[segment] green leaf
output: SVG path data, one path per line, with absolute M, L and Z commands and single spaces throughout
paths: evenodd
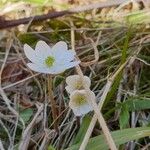
M 150 12 L 146 10 L 147 11 L 142 11 L 144 10 L 140 11 L 142 10 L 138 11 L 137 11 L 130 14 L 126 17 L 127 23 L 132 24 L 138 24 L 149 23 L 150 21 L 149 17 L 150 19 Z
M 65 78 L 62 76 L 59 75 L 55 77 L 53 81 L 53 85 L 55 88 L 61 84 L 62 82 L 62 80 L 63 82 Z
M 25 121 L 23 122 L 27 123 L 33 114 L 33 110 L 31 108 L 27 108 L 29 109 L 26 109 L 22 111 L 21 110 L 20 117 Z
M 125 143 L 130 141 L 139 139 L 145 137 L 150 136 L 150 127 L 140 127 L 138 128 L 132 128 L 126 129 L 115 131 L 112 132 L 112 136 L 115 141 L 116 145 L 118 146 Z M 109 148 L 105 140 L 103 135 L 101 135 L 90 139 L 86 148 L 86 150 L 108 150 Z M 69 148 L 65 149 L 68 150 L 78 150 L 81 143 L 77 143 L 79 144 L 74 145 Z
M 119 109 L 123 107 L 127 107 L 129 112 L 134 111 L 138 111 L 143 110 L 150 109 L 150 99 L 136 98 L 138 97 L 134 98 L 136 97 L 131 97 L 133 98 L 130 98 L 124 102 L 122 103 L 117 103 L 119 104 L 115 107 L 111 109 L 104 115 L 106 119 L 107 118 L 111 115 L 112 115 L 113 111 L 114 113 L 116 109 Z
M 133 100 L 128 100 L 123 103 L 123 105 L 127 105 L 130 112 L 131 111 L 137 111 L 141 110 L 150 109 L 150 100 L 148 99 L 131 99 Z
M 90 118 L 87 114 L 83 119 L 81 126 L 73 142 L 73 144 L 75 144 L 82 141 L 85 135 L 90 123 L 91 119 L 91 116 Z
M 48 150 L 57 150 L 51 145 L 49 145 L 48 148 Z
M 129 111 L 127 105 L 123 105 L 121 109 L 120 117 L 119 118 L 120 128 L 122 129 L 127 127 L 129 120 Z
M 32 3 L 42 5 L 46 3 L 48 1 L 46 0 L 22 0 L 29 3 Z
M 107 96 L 103 105 L 103 107 L 106 107 L 107 103 L 108 105 L 109 103 L 112 98 L 116 93 L 116 92 L 118 89 L 118 87 L 122 78 L 122 75 L 123 71 L 121 71 L 116 77 L 113 84 L 112 85 L 110 92 L 107 94 Z M 126 34 L 124 43 L 122 51 L 121 62 L 122 65 L 126 60 L 127 56 L 127 52 L 129 45 L 129 41 L 131 34 L 130 30 L 131 32 L 131 30 L 131 26 Z
M 36 36 L 35 35 L 27 34 L 19 34 L 18 37 L 20 41 L 24 44 L 26 43 L 30 45 L 35 45 L 38 40 Z

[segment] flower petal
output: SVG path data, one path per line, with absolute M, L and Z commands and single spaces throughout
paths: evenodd
M 53 73 L 51 74 L 59 74 L 64 72 L 66 70 L 62 68 L 62 69 L 53 68 L 52 71 Z
M 28 44 L 24 44 L 24 50 L 25 54 L 30 61 L 35 62 L 37 60 L 35 56 L 35 52 Z
M 70 85 L 66 86 L 65 88 L 68 93 L 72 93 L 75 89 L 71 87 L 73 86 L 68 86 Z
M 57 43 L 52 47 L 53 56 L 54 55 L 57 60 L 62 61 L 66 61 L 64 62 L 68 61 L 72 61 L 73 60 L 75 55 L 76 55 L 76 52 L 72 50 L 68 50 L 68 48 L 66 42 L 62 41 L 61 41 Z
M 52 50 L 49 46 L 48 44 L 47 46 L 47 43 L 43 41 L 38 41 L 36 45 L 35 50 L 37 56 L 44 60 L 45 58 L 52 55 Z
M 66 79 L 66 83 L 68 84 L 66 91 L 67 89 L 67 92 L 71 94 L 72 92 L 76 90 L 80 90 L 84 89 L 83 82 L 80 76 L 78 75 L 70 75 L 72 76 L 68 76 Z M 86 76 L 84 76 L 84 83 L 86 86 L 90 88 L 91 82 L 90 78 Z
M 36 64 L 32 63 L 28 63 L 27 65 L 31 70 L 42 73 L 53 74 L 59 74 L 65 71 L 65 69 L 60 67 L 61 68 L 55 67 L 53 67 L 49 68 L 45 66 L 40 66 Z
M 76 116 L 80 116 L 84 115 L 93 110 L 92 106 L 88 104 L 84 105 L 83 105 L 77 108 L 72 108 L 73 112 L 75 115 Z
M 72 76 L 68 76 L 66 79 L 66 83 L 71 86 L 73 87 L 77 87 L 75 86 L 79 83 L 80 84 L 82 82 L 80 76 L 78 75 L 70 75 Z M 84 76 L 84 82 L 89 88 L 91 84 L 91 81 L 89 77 L 88 76 Z
M 66 83 L 69 85 L 74 85 L 74 82 L 78 81 L 80 78 L 80 76 L 78 75 L 71 75 L 66 78 Z
M 58 62 L 65 62 L 63 63 L 68 62 L 69 62 L 75 59 L 76 52 L 72 50 L 65 51 L 59 50 L 54 53 L 53 54 L 55 58 Z
M 52 48 L 52 52 L 53 51 L 57 52 L 55 51 L 59 52 L 62 52 L 67 51 L 67 47 L 68 49 L 67 44 L 67 43 L 63 41 L 61 41 L 57 42 Z
M 27 66 L 32 70 L 37 72 L 44 73 L 46 72 L 46 69 L 44 67 L 40 67 L 36 64 L 32 63 L 28 63 Z
M 64 72 L 65 70 L 73 67 L 78 65 L 80 63 L 78 62 L 70 62 L 66 64 L 60 64 L 62 63 L 57 64 L 53 64 L 55 65 L 49 69 L 51 69 L 57 74 Z
M 65 62 L 71 61 L 75 59 L 76 52 L 73 50 L 69 50 L 66 52 L 64 52 L 64 56 L 63 54 L 61 58 L 59 55 L 59 59 L 64 60 L 65 60 Z
M 80 61 L 73 61 L 75 62 L 71 62 L 64 64 L 64 68 L 67 69 L 74 67 L 80 64 Z
M 93 110 L 93 109 L 92 105 L 88 103 L 88 100 L 93 99 L 95 100 L 95 96 L 94 92 L 90 91 L 88 94 L 86 91 L 87 90 L 75 90 L 75 91 L 71 93 L 70 97 L 69 106 L 73 111 L 75 115 L 80 116 L 85 114 L 92 110 Z M 81 96 L 83 96 L 87 99 L 84 99 L 84 101 L 81 101 L 81 105 L 78 101 L 80 101 L 80 99 L 77 99 Z

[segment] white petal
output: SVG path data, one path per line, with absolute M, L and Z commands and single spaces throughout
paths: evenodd
M 83 105 L 77 108 L 72 108 L 73 111 L 76 116 L 80 116 L 84 115 L 93 110 L 92 106 L 88 105 L 90 104 L 87 104 Z
M 56 60 L 59 62 L 65 62 L 63 63 L 68 62 L 69 62 L 75 59 L 75 55 L 76 55 L 75 51 L 71 50 L 65 51 L 59 50 L 54 53 L 52 54 L 54 55 Z
M 81 77 L 78 75 L 70 75 L 72 76 L 68 76 L 66 79 L 66 83 L 71 86 L 75 88 L 76 90 L 76 85 L 78 84 L 82 84 Z M 88 76 L 84 76 L 84 84 L 86 84 L 86 86 L 90 87 L 91 83 L 91 81 L 89 77 Z
M 48 44 L 47 46 L 47 43 L 43 41 L 38 41 L 36 45 L 35 50 L 37 56 L 44 60 L 45 58 L 52 55 L 52 50 L 49 46 Z
M 28 63 L 27 66 L 32 70 L 36 72 L 44 73 L 49 74 L 57 74 L 57 72 L 53 69 L 55 68 L 48 68 L 43 66 L 43 67 L 40 66 L 36 64 L 32 63 Z
M 81 113 L 84 114 L 88 113 L 88 112 L 93 110 L 93 109 L 92 105 L 88 104 L 81 106 L 80 109 Z
M 69 50 L 65 53 L 64 51 L 64 55 L 61 55 L 63 56 L 58 58 L 61 59 L 65 60 L 65 62 L 71 61 L 75 59 L 76 52 L 73 50 Z
M 63 72 L 67 69 L 71 68 L 78 65 L 80 62 L 78 61 L 79 62 L 75 61 L 77 62 L 70 62 L 66 64 L 60 64 L 62 63 L 58 64 L 55 64 L 53 67 L 54 71 L 55 69 L 56 74 L 62 73 Z
M 66 42 L 62 41 L 57 42 L 52 48 L 52 52 L 53 51 L 57 52 L 56 51 L 62 52 L 67 51 L 67 46 Z
M 64 72 L 66 70 L 58 70 L 60 71 L 53 69 L 55 68 L 51 69 L 51 68 L 47 70 L 47 74 L 59 74 Z
M 79 113 L 77 114 L 85 114 L 92 110 L 93 110 L 93 109 L 92 105 L 87 102 L 90 100 L 95 100 L 95 96 L 94 92 L 90 91 L 89 92 L 88 94 L 86 91 L 87 90 L 75 90 L 75 91 L 71 93 L 70 97 L 69 106 L 74 112 L 75 114 Z M 83 102 L 80 106 L 79 103 L 76 103 L 78 99 L 78 95 L 79 97 L 80 95 L 84 95 L 86 98 L 84 102 L 84 104 Z
M 75 116 L 82 116 L 82 113 L 81 113 L 79 108 L 75 108 L 77 109 L 72 109 L 73 112 Z
M 54 66 L 49 68 L 45 66 L 42 66 L 42 67 L 39 65 L 31 63 L 28 63 L 27 65 L 30 69 L 35 71 L 38 72 L 50 74 L 59 74 L 65 71 L 66 69 L 60 66 Z
M 80 61 L 73 61 L 75 62 L 71 62 L 64 64 L 64 68 L 68 69 L 76 66 L 79 65 Z
M 89 77 L 88 76 L 84 76 L 84 84 L 89 87 L 91 86 L 91 81 Z
M 24 44 L 24 50 L 25 54 L 30 61 L 35 62 L 37 59 L 35 55 L 35 51 L 27 44 Z
M 74 83 L 75 82 L 79 80 L 80 78 L 80 76 L 78 75 L 71 75 L 66 78 L 66 83 L 69 85 L 73 85 Z
M 72 86 L 66 86 L 65 88 L 68 93 L 71 93 L 76 89 L 72 88 Z
M 40 67 L 36 64 L 32 63 L 28 63 L 27 65 L 31 70 L 42 73 L 45 73 L 45 69 L 46 70 L 44 67 Z
M 56 73 L 54 74 L 59 74 L 64 72 L 66 69 L 65 70 L 64 66 L 58 64 L 54 64 L 50 69 L 51 69 Z
M 75 55 L 76 55 L 76 52 L 72 50 L 68 50 L 67 45 L 64 41 L 61 41 L 57 43 L 52 47 L 53 56 L 54 55 L 57 60 L 62 61 L 66 61 L 64 62 L 68 61 L 72 61 L 73 60 Z

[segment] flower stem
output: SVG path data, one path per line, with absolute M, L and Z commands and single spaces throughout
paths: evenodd
M 54 122 L 54 127 L 57 132 L 59 131 L 57 122 L 56 119 L 57 121 L 57 116 L 56 103 L 54 99 L 52 87 L 52 76 L 50 75 L 48 75 L 48 96 L 51 106 L 52 113 L 52 117 Z

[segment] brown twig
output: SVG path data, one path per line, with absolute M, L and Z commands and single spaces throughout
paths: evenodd
M 119 5 L 127 1 L 125 0 L 111 0 L 109 1 L 96 3 L 84 6 L 78 7 L 71 9 L 62 11 L 58 11 L 46 14 L 34 16 L 29 17 L 25 18 L 18 19 L 14 20 L 0 20 L 0 29 L 3 29 L 17 26 L 23 24 L 28 24 L 32 19 L 32 22 L 43 21 L 49 19 L 57 18 L 62 16 L 67 15 L 78 13 L 91 10 L 93 9 L 102 8 L 110 7 Z M 137 2 L 143 1 L 141 0 L 134 0 Z
M 81 62 L 80 65 L 84 67 L 86 67 L 94 64 L 98 62 L 99 58 L 99 52 L 97 48 L 98 42 L 101 35 L 101 30 L 98 35 L 98 37 L 96 43 L 94 42 L 92 38 L 86 36 L 85 34 L 83 35 L 85 39 L 90 41 L 92 46 L 93 46 L 94 52 L 94 60 L 93 60 L 86 62 Z

